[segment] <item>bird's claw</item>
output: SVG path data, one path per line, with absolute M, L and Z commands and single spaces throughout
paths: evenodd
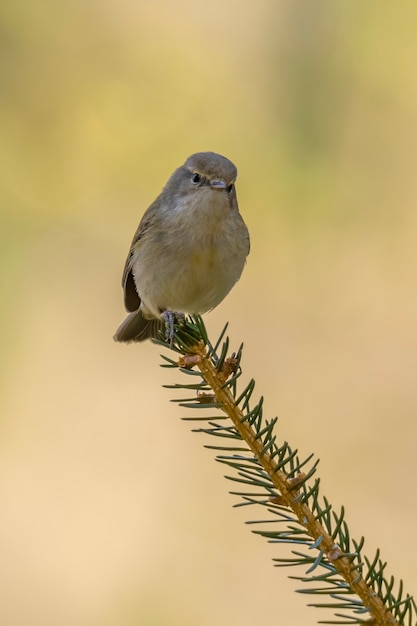
M 185 315 L 179 312 L 167 310 L 165 310 L 162 315 L 165 323 L 165 335 L 166 341 L 172 345 L 175 333 L 175 329 L 174 324 L 176 319 L 183 321 L 185 320 Z

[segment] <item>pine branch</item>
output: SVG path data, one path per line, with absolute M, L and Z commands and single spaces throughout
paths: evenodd
M 173 367 L 190 376 L 195 382 L 165 386 L 193 392 L 194 396 L 173 400 L 182 406 L 199 410 L 199 415 L 184 419 L 206 423 L 195 430 L 212 436 L 226 443 L 204 446 L 219 452 L 215 460 L 234 470 L 226 479 L 245 485 L 245 491 L 231 491 L 241 499 L 236 506 L 263 506 L 266 510 L 268 518 L 247 522 L 261 527 L 252 531 L 273 543 L 293 545 L 291 558 L 274 558 L 276 566 L 302 566 L 305 570 L 304 576 L 290 576 L 308 586 L 298 589 L 299 593 L 310 594 L 328 601 L 315 601 L 312 606 L 333 609 L 335 620 L 320 622 L 327 624 L 355 624 L 416 626 L 417 608 L 412 596 L 404 593 L 402 580 L 396 585 L 393 577 L 385 578 L 386 563 L 381 561 L 379 549 L 372 560 L 363 555 L 364 537 L 357 541 L 350 537 L 343 507 L 336 513 L 326 498 L 319 493 L 320 479 L 315 477 L 318 461 L 313 461 L 313 454 L 301 461 L 296 451 L 286 442 L 278 444 L 275 429 L 277 418 L 268 420 L 263 417 L 262 398 L 252 407 L 251 402 L 255 384 L 252 379 L 243 391 L 238 392 L 237 382 L 241 374 L 242 345 L 237 353 L 228 358 L 229 340 L 225 336 L 227 325 L 214 346 L 210 343 L 202 318 L 197 316 L 176 325 L 176 334 L 170 348 L 180 355 L 177 361 L 164 356 L 164 367 Z M 201 414 L 214 409 L 219 411 L 214 417 Z M 273 530 L 262 528 L 265 524 L 274 526 Z M 166 347 L 163 340 L 156 342 Z

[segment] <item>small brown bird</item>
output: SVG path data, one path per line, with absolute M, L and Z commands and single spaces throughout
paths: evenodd
M 229 159 L 212 152 L 204 152 L 191 155 L 184 164 L 175 171 L 158 197 L 145 212 L 133 239 L 123 274 L 124 303 L 129 315 L 116 331 L 114 339 L 119 342 L 141 341 L 151 337 L 156 337 L 166 322 L 172 326 L 173 315 L 180 313 L 203 313 L 213 309 L 221 302 L 240 277 L 250 248 L 248 230 L 239 212 L 235 187 L 237 169 Z

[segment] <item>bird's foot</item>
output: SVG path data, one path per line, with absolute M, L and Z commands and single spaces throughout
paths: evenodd
M 185 319 L 185 315 L 180 312 L 165 310 L 162 315 L 165 323 L 165 335 L 166 341 L 172 345 L 173 340 L 175 332 L 174 324 L 176 320 L 183 322 Z

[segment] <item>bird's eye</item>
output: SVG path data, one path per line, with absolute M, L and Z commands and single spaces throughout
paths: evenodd
M 196 172 L 192 175 L 192 181 L 195 185 L 196 184 L 200 183 L 201 179 L 201 175 Z
M 234 186 L 233 183 L 231 184 L 227 187 L 227 191 L 229 194 L 232 190 Z

